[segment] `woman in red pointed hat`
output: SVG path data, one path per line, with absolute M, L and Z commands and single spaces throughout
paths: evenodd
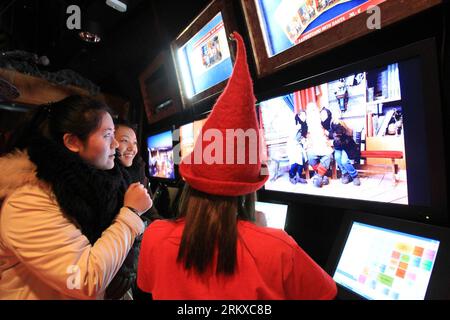
M 332 278 L 309 257 L 285 231 L 258 226 L 254 223 L 256 191 L 262 187 L 268 178 L 267 167 L 262 162 L 261 142 L 255 109 L 253 86 L 247 64 L 244 44 L 240 35 L 234 31 L 233 36 L 237 43 L 236 63 L 226 88 L 216 103 L 197 140 L 193 152 L 183 159 L 179 167 L 181 175 L 186 182 L 180 202 L 178 217 L 173 221 L 156 221 L 144 233 L 138 265 L 138 285 L 141 290 L 151 294 L 154 299 L 331 299 L 336 296 L 336 286 Z

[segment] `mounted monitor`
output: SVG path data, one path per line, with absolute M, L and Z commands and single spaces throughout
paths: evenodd
M 441 0 L 416 0 L 408 2 L 393 0 L 241 0 L 251 41 L 256 64 L 258 77 L 263 77 L 287 66 L 336 47 L 376 30 L 384 27 L 442 2 Z
M 229 34 L 236 30 L 232 15 L 231 2 L 224 0 L 213 0 L 194 20 L 171 44 L 172 55 L 175 62 L 179 87 L 184 108 L 190 107 L 200 102 L 217 96 L 224 88 L 226 84 L 226 80 L 230 77 L 233 68 L 234 54 L 230 45 Z
M 267 146 L 270 177 L 263 190 L 282 200 L 301 202 L 308 201 L 346 208 L 358 208 L 383 214 L 423 220 L 447 221 L 446 198 L 445 161 L 443 157 L 443 133 L 440 121 L 441 107 L 435 46 L 435 41 L 430 39 L 349 65 L 334 70 L 324 74 L 285 86 L 276 94 L 272 93 L 259 103 L 259 112 Z M 434 168 L 439 168 L 439 174 L 435 174 Z
M 182 111 L 181 99 L 177 87 L 176 73 L 170 53 L 165 50 L 160 52 L 144 71 L 141 74 L 139 78 L 140 87 L 148 123 L 155 123 L 176 113 Z
M 376 216 L 362 212 L 360 213 L 349 213 L 345 216 L 343 224 L 327 265 L 328 271 L 338 285 L 338 299 L 402 300 L 444 299 L 448 299 L 450 294 L 448 266 L 450 262 L 450 229 L 392 218 Z
M 172 132 L 173 131 L 169 130 L 157 134 L 151 135 L 147 137 L 148 165 L 148 173 L 150 178 L 161 179 L 167 181 L 175 181 L 176 178 L 173 149 Z

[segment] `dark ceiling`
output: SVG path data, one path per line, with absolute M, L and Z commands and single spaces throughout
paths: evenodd
M 47 71 L 66 69 L 74 70 L 100 87 L 102 91 L 117 95 L 136 103 L 140 100 L 138 77 L 143 70 L 162 49 L 168 48 L 169 44 L 210 1 L 204 0 L 175 1 L 159 0 L 128 0 L 128 10 L 122 13 L 108 6 L 105 0 L 96 0 L 92 1 L 82 0 L 0 0 L 0 51 L 21 50 L 47 56 L 50 61 Z M 66 13 L 68 5 L 77 4 L 81 10 L 81 21 L 94 20 L 99 22 L 103 30 L 102 41 L 96 44 L 88 43 L 79 39 L 78 32 L 67 28 L 66 21 L 71 14 Z

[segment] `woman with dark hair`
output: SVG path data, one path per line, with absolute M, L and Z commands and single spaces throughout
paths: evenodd
M 145 164 L 138 152 L 139 152 L 135 126 L 125 121 L 115 121 L 115 137 L 119 145 L 116 154 L 117 155 L 116 164 L 121 166 L 128 175 L 130 180 L 132 183 L 139 182 L 147 187 L 149 194 L 153 199 L 149 184 L 149 180 L 145 173 Z M 153 205 L 148 211 L 140 217 L 152 220 L 162 218 L 160 217 L 156 208 Z
M 360 186 L 361 182 L 358 175 L 358 172 L 353 165 L 350 160 L 356 159 L 360 157 L 360 151 L 358 146 L 353 139 L 352 134 L 349 134 L 350 130 L 343 121 L 337 121 L 333 123 L 332 122 L 330 132 L 333 137 L 334 157 L 342 174 L 341 181 L 343 184 L 347 184 L 351 182 L 356 186 Z
M 114 165 L 115 151 L 118 144 L 114 137 L 114 127 L 109 107 L 88 97 L 70 96 L 58 102 L 38 107 L 17 134 L 6 155 L 0 158 L 0 165 L 3 173 L 0 177 L 0 199 L 4 200 L 0 213 L 0 299 L 104 299 L 105 291 L 125 259 L 136 237 L 144 231 L 144 224 L 139 216 L 150 208 L 152 202 L 145 188 L 139 182 L 126 187 L 120 168 Z
M 309 130 L 306 149 L 308 158 L 308 163 L 314 171 L 314 175 L 312 181 L 313 186 L 320 188 L 324 185 L 328 185 L 329 181 L 327 174 L 330 167 L 333 156 L 332 140 L 330 140 L 329 133 L 329 126 L 331 122 L 331 117 L 328 109 L 324 108 L 320 111 L 319 110 L 316 103 L 312 102 L 307 104 L 306 110 L 307 112 L 308 132 Z
M 124 174 L 124 178 L 127 183 L 133 183 L 138 182 L 146 186 L 149 195 L 153 200 L 153 196 L 149 187 L 149 182 L 145 172 L 145 164 L 138 152 L 138 144 L 135 126 L 123 120 L 115 121 L 115 137 L 118 142 L 116 165 L 122 168 Z M 121 269 L 114 279 L 125 285 L 123 288 L 131 289 L 133 299 L 140 299 L 143 293 L 136 287 L 136 276 L 138 259 L 140 246 L 142 239 L 142 235 L 137 237 L 130 252 L 125 261 Z M 158 213 L 155 207 L 155 202 L 148 211 L 141 215 L 141 217 L 146 227 L 153 221 L 162 218 Z
M 256 115 L 252 83 L 246 62 L 243 40 L 239 34 L 234 33 L 238 48 L 233 72 L 226 88 L 216 103 L 197 140 L 192 153 L 183 159 L 179 167 L 181 175 L 186 183 L 180 203 L 179 215 L 175 221 L 157 220 L 146 229 L 142 242 L 138 268 L 138 286 L 156 299 L 320 299 L 333 299 L 336 293 L 336 284 L 297 244 L 291 237 L 281 230 L 258 226 L 254 223 L 255 207 L 255 193 L 268 179 L 268 170 L 261 160 L 260 139 Z
M 304 167 L 305 163 L 308 160 L 305 148 L 306 144 L 306 140 L 308 132 L 308 126 L 306 120 L 306 112 L 302 110 L 295 115 L 295 130 L 294 135 L 288 138 L 287 145 L 287 150 L 289 161 L 290 168 L 289 173 L 289 181 L 293 184 L 301 183 L 306 185 L 307 181 L 301 177 Z M 308 167 L 304 169 L 309 170 Z
M 331 133 L 329 132 L 331 131 L 332 115 L 331 111 L 327 108 L 325 107 L 321 107 L 320 112 L 320 118 L 322 126 L 325 131 L 325 133 L 328 137 L 329 139 L 333 139 L 333 137 Z

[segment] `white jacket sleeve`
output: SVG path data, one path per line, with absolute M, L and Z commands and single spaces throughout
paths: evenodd
M 18 258 L 27 268 L 49 286 L 65 295 L 77 299 L 95 299 L 102 296 L 106 288 L 120 268 L 136 237 L 144 231 L 144 225 L 141 219 L 128 209 L 122 208 L 114 222 L 103 232 L 101 237 L 92 245 L 76 226 L 69 219 L 64 216 L 56 202 L 49 197 L 45 192 L 37 187 L 27 186 L 18 190 L 7 199 L 3 206 L 0 218 L 0 234 L 4 243 Z

